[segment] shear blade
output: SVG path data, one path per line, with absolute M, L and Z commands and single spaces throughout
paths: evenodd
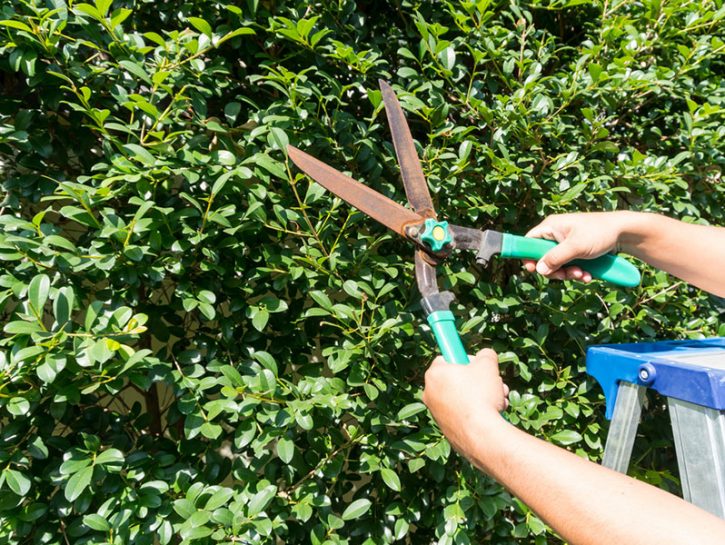
M 426 218 L 436 218 L 436 214 L 426 181 L 408 124 L 401 106 L 392 88 L 384 80 L 379 80 L 386 114 L 390 128 L 393 142 L 401 172 L 407 198 L 414 211 Z
M 425 218 L 413 211 L 408 209 L 350 177 L 345 175 L 315 158 L 293 146 L 289 145 L 287 149 L 290 159 L 305 173 L 321 185 L 339 197 L 395 232 L 406 237 L 405 227 L 412 224 L 420 224 Z

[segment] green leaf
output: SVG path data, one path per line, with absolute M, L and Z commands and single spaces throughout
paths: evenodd
M 209 23 L 205 20 L 201 18 L 197 17 L 188 17 L 188 20 L 197 30 L 211 38 L 213 33 L 212 29 Z
M 582 436 L 577 432 L 573 430 L 562 430 L 552 435 L 549 439 L 553 442 L 563 445 L 568 445 L 576 443 L 582 441 Z
M 292 459 L 294 455 L 294 445 L 293 441 L 284 437 L 279 439 L 276 446 L 276 450 L 279 457 L 284 463 L 289 463 Z
M 30 334 L 43 330 L 38 322 L 14 321 L 13 322 L 9 322 L 4 326 L 3 331 L 9 334 Z
M 113 357 L 114 353 L 113 353 L 105 339 L 99 339 L 93 343 L 89 350 L 89 355 L 96 361 L 100 363 L 104 363 Z
M 67 501 L 73 502 L 81 495 L 90 484 L 92 479 L 94 467 L 91 465 L 80 470 L 72 475 L 65 485 L 64 494 Z
M 82 454 L 77 451 L 72 451 L 72 456 L 63 462 L 60 467 L 60 473 L 63 475 L 70 475 L 76 473 L 82 469 L 91 465 L 91 459 L 83 457 L 79 458 Z
M 135 159 L 141 163 L 148 166 L 153 165 L 156 161 L 153 155 L 147 150 L 143 147 L 139 145 L 135 144 L 127 144 L 123 146 L 130 155 Z
M 219 39 L 215 44 L 217 47 L 223 43 L 229 40 L 239 36 L 246 35 L 253 35 L 257 33 L 253 29 L 245 27 L 242 27 L 229 32 Z
M 221 435 L 223 430 L 221 426 L 208 422 L 204 422 L 199 429 L 200 433 L 205 437 L 211 439 L 217 439 Z
M 216 297 L 214 293 L 208 290 L 201 290 L 197 296 L 199 300 L 205 303 L 212 304 L 216 303 Z
M 76 13 L 84 14 L 88 15 L 94 19 L 100 21 L 104 18 L 103 17 L 96 7 L 86 3 L 79 3 L 73 5 L 73 11 Z
M 252 315 L 252 323 L 255 329 L 259 331 L 263 331 L 269 319 L 269 312 L 265 309 L 256 308 Z
M 230 499 L 234 496 L 234 491 L 229 488 L 220 488 L 219 490 L 215 491 L 209 499 L 204 507 L 205 510 L 211 512 L 228 503 Z
M 530 529 L 532 534 L 536 535 L 540 535 L 546 533 L 546 526 L 539 518 L 532 514 L 527 517 L 527 524 Z
M 32 306 L 33 311 L 37 316 L 41 317 L 43 308 L 49 296 L 50 284 L 50 280 L 48 276 L 44 274 L 41 274 L 34 277 L 31 281 L 28 290 L 29 301 Z
M 601 72 L 602 74 L 602 69 L 601 65 L 592 62 L 588 64 L 587 68 L 591 77 L 594 82 L 597 82 L 600 78 Z
M 100 301 L 93 301 L 87 308 L 85 317 L 84 326 L 86 330 L 90 330 L 94 324 L 104 304 Z
M 280 162 L 273 159 L 267 155 L 258 153 L 251 158 L 256 164 L 271 174 L 282 180 L 287 180 L 287 174 L 284 168 Z
M 401 482 L 399 477 L 396 472 L 391 469 L 387 468 L 381 468 L 380 470 L 381 476 L 386 485 L 393 490 L 397 491 L 401 491 Z
M 244 387 L 245 384 L 240 373 L 234 368 L 228 365 L 224 365 L 220 370 L 224 376 L 228 379 L 233 386 L 238 387 Z
M 198 306 L 201 313 L 209 320 L 213 320 L 216 316 L 216 312 L 215 307 L 209 304 L 201 302 Z
M 332 303 L 328 296 L 324 292 L 318 291 L 312 291 L 308 293 L 312 299 L 319 305 L 324 309 L 328 311 L 332 311 Z
M 7 409 L 10 414 L 17 416 L 23 416 L 27 414 L 30 409 L 30 402 L 26 398 L 20 397 L 13 397 L 8 401 L 7 405 Z
M 150 85 L 152 84 L 151 79 L 148 74 L 141 65 L 129 60 L 121 60 L 118 64 L 129 72 L 133 75 L 139 78 Z M 140 147 L 134 144 L 126 144 L 125 147 L 131 146 Z
M 52 383 L 60 372 L 65 368 L 66 362 L 66 358 L 56 354 L 50 354 L 50 353 L 45 356 L 43 363 L 36 368 L 36 373 L 41 380 L 46 384 Z
M 36 459 L 40 460 L 47 459 L 49 454 L 48 448 L 44 443 L 42 438 L 38 436 L 33 439 L 28 445 L 28 450 L 31 456 Z
M 129 16 L 133 14 L 133 10 L 126 8 L 119 8 L 113 12 L 109 25 L 111 29 L 115 28 L 125 21 Z
M 194 504 L 191 500 L 184 498 L 173 501 L 173 510 L 181 517 L 186 520 L 190 518 L 196 511 Z
M 230 179 L 236 174 L 236 171 L 232 170 L 223 173 L 215 182 L 212 187 L 212 193 L 215 195 L 219 193 Z
M 31 482 L 29 478 L 25 476 L 25 474 L 13 469 L 5 469 L 3 473 L 6 482 L 12 491 L 19 496 L 24 497 L 29 491 L 31 486 Z
M 83 516 L 83 524 L 88 527 L 94 530 L 101 531 L 105 532 L 110 530 L 111 528 L 108 522 L 105 518 L 98 514 L 91 514 Z
M 58 290 L 54 303 L 54 313 L 56 320 L 59 325 L 62 325 L 69 321 L 73 307 L 74 301 L 74 290 L 70 287 L 63 287 Z
M 397 419 L 400 420 L 405 420 L 417 414 L 426 410 L 426 406 L 420 402 L 416 402 L 408 404 L 404 407 L 398 412 Z
M 196 526 L 198 527 L 185 528 L 180 531 L 180 536 L 184 541 L 186 543 L 193 540 L 197 540 L 205 538 L 209 536 L 213 533 L 213 529 L 206 526 Z
M 254 495 L 249 502 L 248 511 L 248 516 L 253 517 L 257 515 L 265 509 L 277 492 L 277 487 L 273 485 L 268 485 Z
M 276 377 L 278 374 L 278 367 L 275 360 L 273 356 L 267 352 L 263 351 L 256 351 L 252 356 L 255 360 L 259 362 L 267 369 L 269 369 Z
M 173 529 L 171 524 L 167 519 L 161 525 L 157 531 L 160 545 L 166 545 L 170 542 L 173 535 Z
M 106 17 L 111 6 L 114 0 L 94 0 L 95 5 L 99 13 L 102 17 Z
M 36 346 L 29 346 L 18 351 L 13 355 L 14 362 L 20 362 L 34 358 L 46 352 L 45 346 L 34 345 Z
M 123 453 L 119 450 L 114 448 L 110 448 L 102 452 L 96 456 L 94 463 L 97 465 L 111 465 L 120 466 L 124 463 L 125 459 Z
M 0 20 L 0 26 L 4 26 L 8 28 L 13 28 L 25 31 L 29 33 L 33 34 L 31 27 L 19 21 L 13 20 Z
M 270 147 L 285 150 L 289 144 L 289 140 L 285 132 L 281 129 L 277 127 L 271 127 L 268 140 Z
M 124 248 L 123 254 L 132 261 L 139 262 L 143 260 L 144 254 L 143 250 L 136 246 L 130 245 Z
M 344 511 L 342 515 L 342 519 L 346 521 L 356 519 L 360 517 L 367 512 L 370 508 L 372 504 L 371 500 L 365 499 L 359 499 L 352 502 Z
M 234 101 L 226 104 L 224 108 L 224 114 L 227 121 L 232 126 L 241 110 L 241 103 Z

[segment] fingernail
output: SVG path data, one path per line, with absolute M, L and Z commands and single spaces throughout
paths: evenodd
M 541 274 L 545 275 L 551 273 L 551 269 L 550 268 L 547 264 L 542 261 L 539 261 L 536 266 L 536 271 Z

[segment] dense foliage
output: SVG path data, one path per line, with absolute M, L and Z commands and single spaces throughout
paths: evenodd
M 423 373 L 436 348 L 422 322 L 412 275 L 412 247 L 330 195 L 287 163 L 284 146 L 291 142 L 401 202 L 404 198 L 376 80 L 391 81 L 409 117 L 435 201 L 442 215 L 458 224 L 522 233 L 551 212 L 627 208 L 660 212 L 693 222 L 725 224 L 723 190 L 725 74 L 722 1 L 600 0 L 496 0 L 262 1 L 0 0 L 0 159 L 3 169 L 0 215 L 0 542 L 9 544 L 174 543 L 559 543 L 526 507 L 454 454 L 419 400 Z M 458 294 L 455 311 L 468 348 L 491 346 L 501 353 L 502 371 L 513 390 L 509 419 L 534 434 L 598 461 L 606 432 L 601 391 L 584 372 L 584 347 L 596 343 L 722 335 L 717 308 L 708 296 L 646 266 L 640 289 L 551 282 L 521 273 L 519 263 L 500 263 L 479 271 L 462 255 L 440 269 L 444 283 Z M 639 444 L 635 474 L 678 491 L 665 419 L 659 419 Z

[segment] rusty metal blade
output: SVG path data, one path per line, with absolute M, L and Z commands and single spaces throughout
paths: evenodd
M 290 159 L 304 172 L 324 187 L 366 214 L 402 236 L 406 236 L 405 226 L 411 224 L 417 224 L 424 221 L 423 217 L 348 176 L 345 175 L 315 158 L 293 146 L 289 145 L 287 149 Z
M 422 216 L 435 218 L 436 214 L 415 146 L 403 111 L 392 88 L 384 80 L 378 80 L 381 90 L 391 134 L 408 200 L 413 210 Z

